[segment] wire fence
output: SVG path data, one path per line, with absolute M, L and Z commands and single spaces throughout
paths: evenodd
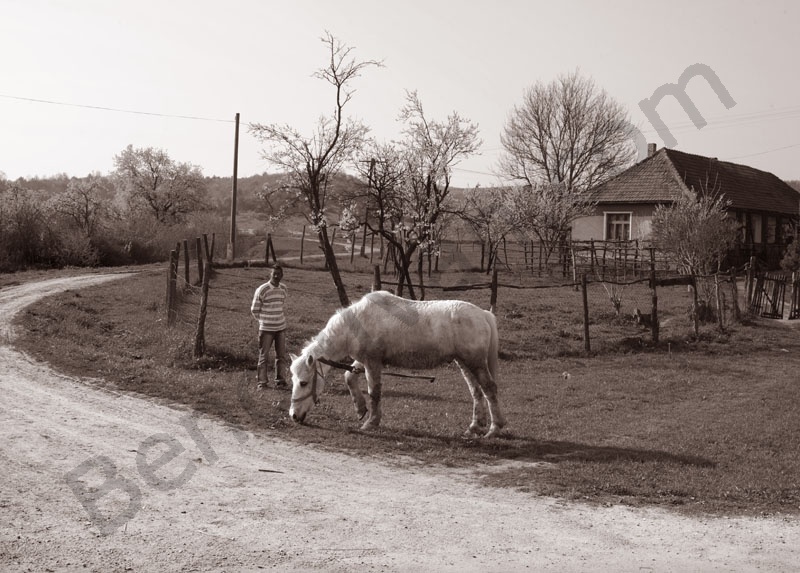
M 479 243 L 456 243 L 439 252 L 438 271 L 432 258 L 424 257 L 417 267 L 410 293 L 406 284 L 404 295 L 426 300 L 459 298 L 494 311 L 506 336 L 509 356 L 531 354 L 548 356 L 631 349 L 699 335 L 703 329 L 724 330 L 744 317 L 800 318 L 800 283 L 795 276 L 757 275 L 746 267 L 723 274 L 704 276 L 680 276 L 657 264 L 652 251 L 624 251 L 608 256 L 611 249 L 605 245 L 606 254 L 584 264 L 540 270 L 525 249 L 521 259 L 510 257 L 495 265 L 491 274 L 476 272 L 475 263 L 480 257 Z M 203 267 L 198 248 L 187 253 L 184 242 L 184 258 L 176 254 L 168 270 L 167 307 L 168 323 L 202 338 L 203 326 L 199 311 L 203 298 Z M 341 250 L 340 262 L 361 285 L 360 292 L 378 288 L 401 291 L 396 272 L 379 259 Z M 296 267 L 323 270 L 323 257 L 294 256 L 284 237 L 267 237 L 264 259 L 241 261 L 247 265 L 264 265 L 275 260 Z M 307 291 L 293 293 L 319 298 L 331 297 L 335 290 L 327 275 Z M 211 313 L 242 310 L 225 308 L 225 300 L 215 300 Z M 226 288 L 236 288 L 236 272 L 226 272 Z M 203 354 L 204 340 L 194 341 L 195 355 Z M 252 290 L 251 279 L 242 277 L 241 289 Z M 586 252 L 595 257 L 599 252 L 596 246 Z M 516 332 L 525 340 L 513 340 Z M 172 289 L 173 303 L 169 302 Z
M 646 241 L 566 241 L 552 246 L 535 240 L 503 240 L 493 245 L 474 240 L 447 240 L 441 241 L 430 251 L 418 249 L 411 254 L 412 268 L 422 266 L 430 274 L 452 265 L 454 261 L 462 267 L 488 272 L 496 266 L 511 274 L 529 273 L 535 276 L 558 276 L 575 278 L 586 272 L 605 278 L 622 279 L 646 276 L 654 266 L 658 273 L 675 273 L 677 269 L 670 259 Z M 243 253 L 238 264 L 278 261 L 313 266 L 324 263 L 315 235 L 304 228 L 298 232 L 265 233 L 265 236 L 241 235 L 237 240 L 237 252 Z M 378 235 L 360 230 L 347 235 L 334 228 L 329 234 L 340 266 L 363 269 L 379 263 L 387 271 L 393 262 L 392 246 Z

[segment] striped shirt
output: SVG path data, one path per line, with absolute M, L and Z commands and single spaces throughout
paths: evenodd
M 261 285 L 255 292 L 251 307 L 251 313 L 255 319 L 259 320 L 259 330 L 273 332 L 284 330 L 287 326 L 284 310 L 284 305 L 287 293 L 286 287 L 281 282 L 276 288 L 269 282 Z

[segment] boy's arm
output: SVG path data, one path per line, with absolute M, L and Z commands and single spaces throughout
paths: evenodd
M 256 319 L 258 319 L 258 316 L 261 310 L 262 302 L 260 296 L 260 290 L 262 289 L 257 289 L 254 295 L 253 300 L 251 304 L 251 315 Z

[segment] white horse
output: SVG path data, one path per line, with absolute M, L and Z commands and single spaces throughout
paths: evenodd
M 351 357 L 356 372 L 347 372 L 344 376 L 360 420 L 367 414 L 367 405 L 358 383 L 357 372 L 365 371 L 370 399 L 369 415 L 361 429 L 377 428 L 381 420 L 381 374 L 383 365 L 415 369 L 428 369 L 454 360 L 460 368 L 473 397 L 473 417 L 466 434 L 480 434 L 487 424 L 484 400 L 488 407 L 490 425 L 486 437 L 494 435 L 506 424 L 497 401 L 498 332 L 494 315 L 470 303 L 455 300 L 439 301 L 410 301 L 384 291 L 376 291 L 368 294 L 348 307 L 340 310 L 330 318 L 325 328 L 306 345 L 299 357 L 292 357 L 291 371 L 293 384 L 290 417 L 297 422 L 303 422 L 308 412 L 317 402 L 324 386 L 327 367 L 319 360 L 338 361 Z

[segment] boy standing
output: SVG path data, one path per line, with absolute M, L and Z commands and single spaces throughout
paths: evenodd
M 276 357 L 274 374 L 276 387 L 282 388 L 287 386 L 285 374 L 288 361 L 286 351 L 286 332 L 287 324 L 284 310 L 287 293 L 287 289 L 281 282 L 283 275 L 283 268 L 277 264 L 272 269 L 270 280 L 257 288 L 251 306 L 251 313 L 255 319 L 259 321 L 259 353 L 257 371 L 258 389 L 265 389 L 268 383 L 267 362 L 271 346 L 274 344 Z

